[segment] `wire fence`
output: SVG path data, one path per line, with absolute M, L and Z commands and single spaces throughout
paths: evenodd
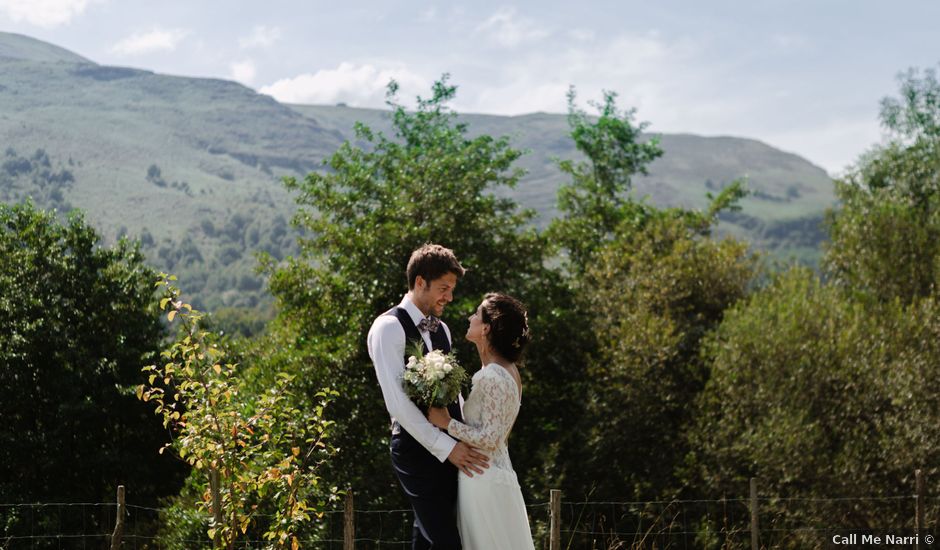
M 602 550 L 645 548 L 680 549 L 716 548 L 729 549 L 752 549 L 752 499 L 729 498 L 713 500 L 681 500 L 650 502 L 563 502 L 560 511 L 560 548 Z M 913 495 L 890 497 L 838 498 L 819 499 L 803 498 L 758 498 L 758 548 L 829 548 L 833 536 L 844 533 L 857 533 L 879 530 L 900 533 L 914 532 L 918 497 Z M 923 499 L 929 520 L 924 527 L 928 530 L 937 528 L 936 519 L 940 510 L 940 498 Z M 548 548 L 543 537 L 541 548 Z
M 759 525 L 758 548 L 826 548 L 832 537 L 843 533 L 893 529 L 899 532 L 913 532 L 918 504 L 922 505 L 924 530 L 937 531 L 940 514 L 940 498 L 911 495 L 886 497 L 816 498 L 725 498 L 709 500 L 629 501 L 557 501 L 558 540 L 552 542 L 553 502 L 530 503 L 527 508 L 537 549 L 597 550 L 645 549 L 752 548 L 752 507 L 756 501 Z M 29 549 L 109 549 L 119 507 L 116 503 L 21 503 L 0 505 L 0 550 Z M 411 548 L 413 517 L 411 509 L 354 509 L 327 510 L 317 520 L 317 528 L 299 539 L 301 548 L 345 550 L 351 541 L 357 550 Z M 123 506 L 124 524 L 121 548 L 138 550 L 207 549 L 213 546 L 203 529 L 200 536 L 163 540 L 157 535 L 162 522 L 167 522 L 169 509 L 130 505 Z M 252 549 L 269 548 L 270 541 L 248 538 L 238 541 L 237 548 Z M 356 527 L 352 540 L 347 539 L 346 516 L 352 512 Z

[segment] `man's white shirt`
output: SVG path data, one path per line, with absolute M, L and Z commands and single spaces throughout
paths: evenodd
M 397 317 L 390 315 L 381 315 L 374 321 L 367 338 L 368 351 L 376 371 L 386 406 L 393 423 L 397 421 L 411 436 L 441 462 L 445 461 L 456 444 L 456 440 L 429 422 L 419 408 L 408 398 L 403 389 L 401 379 L 404 369 L 404 358 L 406 347 L 406 335 Z M 416 326 L 425 317 L 407 294 L 399 305 L 407 311 Z M 425 330 L 419 330 L 428 350 L 432 349 L 430 334 Z M 451 342 L 451 336 L 448 326 L 441 321 L 441 327 L 445 332 L 447 339 Z

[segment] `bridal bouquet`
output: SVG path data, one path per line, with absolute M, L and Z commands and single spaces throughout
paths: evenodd
M 404 370 L 402 378 L 404 390 L 408 397 L 418 406 L 423 408 L 432 407 L 444 407 L 456 400 L 462 386 L 468 379 L 467 373 L 457 362 L 453 354 L 445 354 L 439 350 L 434 350 L 424 355 L 419 347 L 414 355 L 410 356 Z

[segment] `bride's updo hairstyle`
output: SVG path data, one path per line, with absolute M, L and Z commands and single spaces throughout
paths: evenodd
M 514 363 L 520 359 L 526 346 L 530 339 L 526 308 L 520 301 L 508 295 L 497 293 L 490 293 L 485 296 L 481 309 L 481 321 L 491 327 L 487 339 L 490 346 L 502 357 Z

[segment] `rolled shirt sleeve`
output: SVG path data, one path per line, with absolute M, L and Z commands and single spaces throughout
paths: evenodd
M 373 363 L 387 409 L 393 420 L 398 422 L 411 436 L 441 462 L 446 460 L 456 444 L 456 440 L 430 423 L 418 407 L 407 397 L 402 386 L 402 376 L 404 369 L 404 359 L 406 340 L 404 332 L 397 318 L 389 315 L 382 315 L 375 320 L 368 334 L 367 340 L 368 350 Z

